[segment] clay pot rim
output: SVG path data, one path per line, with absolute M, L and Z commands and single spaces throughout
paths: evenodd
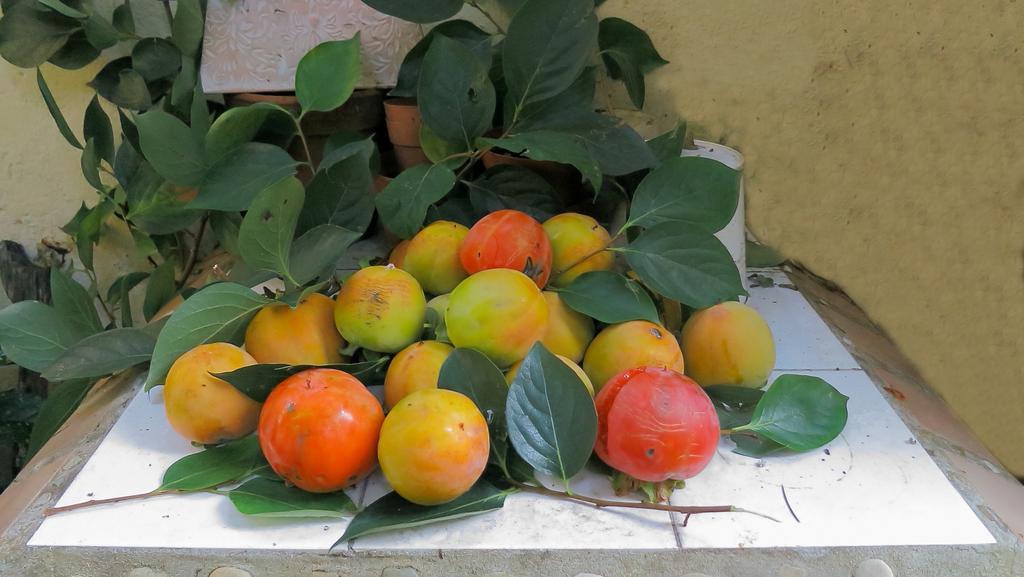
M 384 100 L 384 104 L 385 108 L 391 107 L 400 108 L 407 108 L 418 107 L 418 103 L 416 97 L 386 97 Z

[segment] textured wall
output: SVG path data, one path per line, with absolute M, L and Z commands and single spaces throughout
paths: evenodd
M 957 2 L 946 0 L 899 2 L 864 0 L 860 2 L 608 0 L 603 13 L 626 16 L 648 30 L 671 64 L 656 72 L 649 84 L 649 109 L 663 128 L 671 115 L 681 114 L 698 124 L 705 135 L 736 147 L 747 155 L 748 226 L 760 238 L 842 286 L 891 335 L 924 374 L 1000 458 L 1019 475 L 1024 475 L 1024 166 L 1024 45 L 1020 32 L 1024 3 L 1011 1 Z
M 1024 3 L 1007 0 L 965 3 L 942 0 L 891 3 L 875 0 L 857 2 L 640 0 L 608 0 L 602 13 L 627 17 L 648 30 L 670 63 L 649 80 L 649 108 L 654 117 L 643 129 L 667 128 L 678 114 L 692 120 L 704 136 L 730 144 L 747 154 L 749 226 L 760 238 L 843 286 L 897 341 L 933 384 L 1012 470 L 1024 475 L 1024 270 L 1024 150 L 1018 143 L 1024 132 L 1024 56 L 1018 24 L 1024 21 Z M 63 143 L 38 96 L 33 75 L 3 64 L 0 73 L 0 233 L 33 246 L 42 236 L 60 236 L 57 227 L 71 217 L 79 200 L 91 194 L 78 175 L 78 156 Z M 53 88 L 73 125 L 78 125 L 88 95 L 80 88 L 89 75 L 49 70 Z M 116 268 L 129 254 L 121 243 L 97 253 L 101 268 Z

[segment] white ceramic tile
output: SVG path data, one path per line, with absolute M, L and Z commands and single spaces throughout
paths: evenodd
M 732 505 L 760 512 L 779 519 L 779 523 L 744 514 L 691 516 L 687 527 L 678 529 L 683 548 L 782 547 L 969 544 L 990 543 L 995 541 L 863 371 L 802 372 L 823 378 L 849 397 L 849 422 L 840 437 L 825 448 L 799 455 L 752 458 L 732 453 L 733 442 L 723 439 L 717 455 L 708 468 L 673 496 L 673 505 Z M 789 513 L 782 495 L 782 486 L 799 522 Z
M 306 521 L 251 518 L 238 513 L 224 496 L 209 494 L 193 494 L 158 497 L 95 507 L 60 514 L 47 518 L 29 541 L 29 545 L 116 546 L 140 547 L 305 549 L 318 550 L 329 548 L 344 531 L 348 521 L 319 519 Z M 172 430 L 168 424 L 156 388 L 153 400 L 143 391 L 132 400 L 120 418 L 58 502 L 59 505 L 147 492 L 158 487 L 164 471 L 173 462 L 196 449 Z M 358 488 L 350 493 L 355 500 L 358 496 Z
M 677 545 L 669 514 L 664 512 L 608 509 L 599 510 L 589 506 L 537 495 L 516 494 L 508 497 L 502 510 L 477 516 L 431 526 L 369 536 L 355 540 L 351 545 L 354 550 L 481 549 L 676 549 Z M 572 490 L 577 494 L 616 500 L 607 478 L 586 469 L 572 480 Z M 386 483 L 379 475 L 369 482 L 365 503 L 371 502 L 390 491 Z M 544 482 L 551 488 L 562 490 L 553 480 L 544 478 Z
M 902 423 L 869 379 L 859 370 L 817 372 L 850 397 L 850 421 L 844 434 L 827 449 L 804 455 L 755 460 L 730 453 L 727 440 L 708 469 L 674 497 L 676 504 L 732 504 L 779 517 L 781 524 L 746 515 L 712 515 L 695 517 L 678 533 L 685 547 L 889 545 L 993 542 L 989 534 Z M 29 545 L 325 550 L 341 535 L 348 521 L 253 519 L 237 513 L 225 498 L 215 495 L 164 496 L 47 517 Z M 355 549 L 601 549 L 672 549 L 678 543 L 667 513 L 602 510 L 531 495 L 513 495 L 502 510 L 477 517 L 395 533 L 365 537 L 352 544 Z M 169 429 L 159 400 L 140 392 L 60 499 L 59 504 L 145 492 L 156 487 L 166 466 L 194 449 Z M 786 288 L 753 289 L 752 303 L 766 315 L 780 345 L 780 368 L 796 357 L 813 366 L 820 355 L 832 360 L 817 363 L 832 368 L 843 361 L 841 346 L 799 294 Z M 608 480 L 587 472 L 573 483 L 580 494 L 610 498 Z M 357 502 L 370 503 L 388 490 L 379 478 L 349 492 Z M 782 500 L 780 485 L 784 485 L 801 524 L 791 518 Z
M 750 296 L 747 304 L 759 311 L 771 328 L 776 346 L 776 369 L 789 371 L 800 370 L 858 369 L 859 365 L 818 315 L 814 311 L 801 293 L 796 290 L 782 285 L 792 286 L 790 280 L 783 272 L 773 269 L 752 269 L 747 276 L 757 274 L 772 278 L 774 286 L 765 288 L 749 286 L 754 282 L 744 278 Z

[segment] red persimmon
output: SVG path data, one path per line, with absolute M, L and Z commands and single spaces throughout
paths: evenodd
M 460 250 L 460 262 L 469 275 L 488 269 L 506 268 L 523 272 L 541 288 L 546 285 L 552 269 L 552 250 L 549 239 L 540 223 L 525 213 L 514 210 L 500 210 L 487 215 L 478 221 L 464 238 Z
M 697 383 L 677 372 L 656 367 L 640 367 L 622 372 L 607 383 L 595 399 L 599 420 L 598 438 L 594 450 L 607 465 L 641 481 L 660 482 L 670 479 L 681 480 L 695 476 L 704 469 L 714 454 L 720 435 L 718 418 L 711 400 Z
M 342 371 L 330 369 L 310 369 L 291 376 L 276 386 L 264 403 L 260 416 L 258 431 L 260 446 L 272 469 L 285 480 L 306 491 L 317 493 L 333 492 L 355 484 L 370 474 L 377 465 L 377 446 L 384 415 L 380 402 L 353 376 Z

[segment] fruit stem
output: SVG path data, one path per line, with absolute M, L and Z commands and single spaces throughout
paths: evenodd
M 562 492 L 510 480 L 508 481 L 522 491 L 561 499 L 589 504 L 597 508 L 624 508 L 654 510 L 679 513 L 689 515 L 711 513 L 747 513 L 778 522 L 778 520 L 767 515 L 729 505 L 717 506 L 675 506 L 652 503 L 614 501 L 575 494 L 571 495 Z
M 209 218 L 208 212 L 201 217 L 199 228 L 194 240 L 189 254 L 188 259 L 183 268 L 182 276 L 180 280 L 177 284 L 177 288 L 179 291 L 185 287 L 196 265 L 200 248 Z
M 183 491 L 157 489 L 149 492 L 103 499 L 99 499 L 86 501 L 64 506 L 47 508 L 43 512 L 43 516 L 50 516 L 56 514 L 100 505 L 109 504 L 141 499 L 163 495 L 180 493 Z

